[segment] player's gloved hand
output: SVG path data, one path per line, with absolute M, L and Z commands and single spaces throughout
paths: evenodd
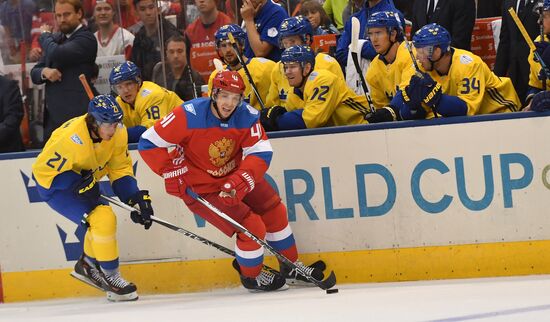
M 176 197 L 180 198 L 186 194 L 187 185 L 184 179 L 184 175 L 188 170 L 187 166 L 179 164 L 181 165 L 171 167 L 163 171 L 162 177 L 164 178 L 165 184 L 165 189 L 167 193 Z
M 287 112 L 287 111 L 284 107 L 277 105 L 262 110 L 260 116 L 260 121 L 266 132 L 279 130 L 278 126 L 277 121 L 279 117 Z
M 254 189 L 255 185 L 254 177 L 247 172 L 243 170 L 237 170 L 227 177 L 227 178 L 220 188 L 221 191 L 219 195 L 220 200 L 227 206 L 234 206 L 240 203 L 243 198 L 250 192 Z
M 550 91 L 543 91 L 538 93 L 537 93 L 533 98 L 531 102 L 530 109 L 533 111 L 541 112 L 550 110 Z
M 397 109 L 391 106 L 387 106 L 379 109 L 375 109 L 375 112 L 373 113 L 368 114 L 365 118 L 369 123 L 374 123 L 387 122 L 394 121 L 399 119 L 399 114 L 395 112 L 396 110 Z
M 139 191 L 129 199 L 128 204 L 134 207 L 137 205 L 138 210 L 131 212 L 131 218 L 134 223 L 138 223 L 144 226 L 146 230 L 150 228 L 152 224 L 151 216 L 154 215 L 153 209 L 151 203 L 151 199 L 147 190 Z
M 81 179 L 75 184 L 74 189 L 75 193 L 80 197 L 90 202 L 95 203 L 99 200 L 100 194 L 99 187 L 92 171 L 90 170 L 81 170 Z
M 414 105 L 419 105 L 421 101 L 433 108 L 437 106 L 437 105 L 441 99 L 442 92 L 441 85 L 434 80 L 428 73 L 423 73 L 412 76 L 409 84 L 405 89 L 407 95 L 410 99 Z

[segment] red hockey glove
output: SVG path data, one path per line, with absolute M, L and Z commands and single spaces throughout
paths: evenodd
M 221 187 L 219 197 L 223 203 L 229 206 L 233 206 L 238 204 L 247 194 L 253 190 L 255 186 L 255 182 L 253 177 L 247 172 L 243 170 L 236 170 L 234 173 L 227 177 L 227 179 Z
M 179 165 L 164 170 L 162 176 L 165 181 L 165 189 L 168 194 L 175 196 L 180 198 L 185 195 L 187 186 L 184 179 L 184 175 L 188 170 L 187 166 Z

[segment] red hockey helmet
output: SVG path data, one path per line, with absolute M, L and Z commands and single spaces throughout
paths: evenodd
M 213 91 L 220 89 L 224 90 L 238 94 L 243 95 L 245 89 L 245 85 L 243 80 L 239 73 L 235 71 L 224 70 L 217 73 L 213 80 Z

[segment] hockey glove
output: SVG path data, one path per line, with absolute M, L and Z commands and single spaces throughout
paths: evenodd
M 402 119 L 399 116 L 399 111 L 396 112 L 397 109 L 391 106 L 387 106 L 385 107 L 380 109 L 376 109 L 374 113 L 370 113 L 366 116 L 366 120 L 370 123 L 390 122 Z
M 184 179 L 184 175 L 188 170 L 187 166 L 182 165 L 178 165 L 165 170 L 162 175 L 165 181 L 165 189 L 168 194 L 181 198 L 185 195 L 186 191 L 187 185 Z
M 412 75 L 409 85 L 405 89 L 405 93 L 404 98 L 407 104 L 411 103 L 411 106 L 419 106 L 421 102 L 425 102 L 428 106 L 432 107 L 436 106 L 441 98 L 441 85 L 434 81 L 430 75 L 426 73 L 422 73 L 421 75 Z
M 538 93 L 533 97 L 530 108 L 532 111 L 541 112 L 550 110 L 550 91 L 543 91 Z
M 134 207 L 137 205 L 140 211 L 132 211 L 130 215 L 133 222 L 143 225 L 146 230 L 150 228 L 152 224 L 151 216 L 154 215 L 153 209 L 151 203 L 151 199 L 147 190 L 139 191 L 129 199 L 128 204 Z
M 266 132 L 279 130 L 277 122 L 278 118 L 287 112 L 285 108 L 281 106 L 276 105 L 266 109 L 263 109 L 261 112 L 260 121 Z
M 221 191 L 219 195 L 220 200 L 227 206 L 233 206 L 238 205 L 247 194 L 253 190 L 255 186 L 255 182 L 253 177 L 247 172 L 243 170 L 236 170 L 234 173 L 227 177 L 226 181 L 224 183 L 220 188 Z
M 75 194 L 81 198 L 91 203 L 95 204 L 98 202 L 100 195 L 99 187 L 92 171 L 88 170 L 82 170 L 81 175 L 82 179 L 77 182 L 74 187 Z

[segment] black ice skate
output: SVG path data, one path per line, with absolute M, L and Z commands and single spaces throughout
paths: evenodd
M 99 267 L 89 265 L 84 259 L 84 256 L 82 255 L 77 262 L 74 267 L 74 271 L 69 274 L 73 277 L 85 283 L 102 291 L 105 291 L 103 287 L 103 282 L 104 276 L 102 272 L 100 271 Z
M 286 277 L 286 281 L 289 285 L 308 286 L 316 286 L 314 284 L 292 267 L 289 266 L 282 263 L 281 266 L 281 274 Z M 323 270 L 327 267 L 323 261 L 318 261 L 309 266 L 304 265 L 301 261 L 296 261 L 294 264 L 299 267 L 301 267 L 304 272 L 319 281 L 323 281 L 324 276 Z
M 241 283 L 247 290 L 251 292 L 272 291 L 279 291 L 286 290 L 289 288 L 284 277 L 278 274 L 266 271 L 261 271 L 261 273 L 255 278 L 246 277 L 240 274 Z
M 138 299 L 137 288 L 134 284 L 129 282 L 122 278 L 122 277 L 118 271 L 114 274 L 110 275 L 104 275 L 103 282 L 103 288 L 107 293 L 107 299 L 114 302 L 121 301 L 134 301 Z
M 232 263 L 233 268 L 239 272 L 240 277 L 242 285 L 251 292 L 272 291 L 280 291 L 285 290 L 289 288 L 284 277 L 274 270 L 270 271 L 262 270 L 259 276 L 255 278 L 246 277 L 240 274 L 240 266 L 235 258 Z

